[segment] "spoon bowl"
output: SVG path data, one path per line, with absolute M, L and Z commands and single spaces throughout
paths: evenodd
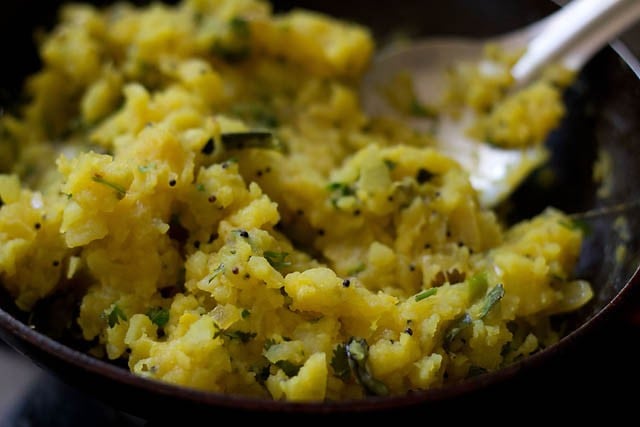
M 599 50 L 640 17 L 640 2 L 633 0 L 575 0 L 567 6 L 548 16 L 521 29 L 493 37 L 480 39 L 449 37 L 436 37 L 408 43 L 400 42 L 389 45 L 378 54 L 363 81 L 361 92 L 363 107 L 370 115 L 395 115 L 410 123 L 415 129 L 434 133 L 438 149 L 455 159 L 469 172 L 471 183 L 478 193 L 480 202 L 484 207 L 494 207 L 504 200 L 535 170 L 548 161 L 548 152 L 543 143 L 519 148 L 503 148 L 469 136 L 467 130 L 475 118 L 475 112 L 468 107 L 456 119 L 446 115 L 435 117 L 408 117 L 395 109 L 381 89 L 402 72 L 411 76 L 415 98 L 422 105 L 437 105 L 443 97 L 447 84 L 447 70 L 460 64 L 478 64 L 481 73 L 489 75 L 502 66 L 484 58 L 485 47 L 492 44 L 505 52 L 524 52 L 510 71 L 513 79 L 512 90 L 516 90 L 530 82 L 545 65 L 555 62 L 576 73 Z

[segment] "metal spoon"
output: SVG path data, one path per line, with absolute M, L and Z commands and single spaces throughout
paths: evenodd
M 453 37 L 443 37 L 421 40 L 409 44 L 395 45 L 382 50 L 374 60 L 371 68 L 363 80 L 362 99 L 365 110 L 372 115 L 397 114 L 378 89 L 400 73 L 405 71 L 412 76 L 418 101 L 428 104 L 438 102 L 446 85 L 446 69 L 458 63 L 482 60 L 483 47 L 488 43 L 496 44 L 506 51 L 525 50 L 523 54 L 511 70 L 515 87 L 522 87 L 536 78 L 538 72 L 547 64 L 555 62 L 575 71 L 579 70 L 590 58 L 640 17 L 640 0 L 574 0 L 553 14 L 544 19 L 517 31 L 486 39 L 469 39 Z M 543 145 L 521 149 L 507 149 L 496 147 L 484 141 L 474 140 L 465 135 L 465 130 L 474 117 L 469 111 L 459 120 L 444 116 L 439 117 L 436 123 L 430 118 L 406 118 L 416 129 L 435 129 L 438 148 L 453 157 L 469 172 L 471 183 L 478 192 L 481 204 L 487 207 L 495 206 L 506 198 L 534 170 L 546 161 L 548 154 Z

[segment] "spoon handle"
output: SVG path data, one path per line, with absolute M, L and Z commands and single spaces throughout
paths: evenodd
M 547 18 L 542 25 L 537 26 L 537 30 L 528 43 L 526 51 L 512 69 L 512 73 L 517 85 L 522 85 L 531 80 L 542 67 L 552 61 L 560 60 L 563 65 L 573 70 L 577 70 L 599 50 L 640 18 L 640 0 L 574 0 Z

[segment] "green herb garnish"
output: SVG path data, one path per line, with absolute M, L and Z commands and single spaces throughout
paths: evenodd
M 155 307 L 148 310 L 146 314 L 152 322 L 156 325 L 161 328 L 165 327 L 169 320 L 170 315 L 168 310 L 164 308 L 160 307 Z
M 209 280 L 208 283 L 211 283 L 220 273 L 224 272 L 225 268 L 225 265 L 222 263 L 221 262 L 212 273 L 212 275 Z
M 104 185 L 114 190 L 118 199 L 118 200 L 122 200 L 126 195 L 126 190 L 121 186 L 115 183 L 105 180 L 102 176 L 98 174 L 94 174 L 92 180 L 97 183 Z
M 373 377 L 367 364 L 369 346 L 365 339 L 352 338 L 345 347 L 347 357 L 350 368 L 359 384 L 363 386 L 367 393 L 378 396 L 385 396 L 389 394 L 388 389 L 384 383 Z
M 271 364 L 267 361 L 265 360 L 266 364 L 264 365 L 258 366 L 251 368 L 251 371 L 255 373 L 255 377 L 257 382 L 262 385 L 264 385 L 270 375 L 270 368 Z
M 480 315 L 480 319 L 484 319 L 495 305 L 501 300 L 504 295 L 504 288 L 502 284 L 499 284 L 492 288 L 489 292 L 485 298 L 485 302 Z
M 427 298 L 437 293 L 437 288 L 432 288 L 422 292 L 415 296 L 415 301 L 418 302 Z
M 347 353 L 345 344 L 338 344 L 333 351 L 333 356 L 330 364 L 333 370 L 335 375 L 344 381 L 348 381 L 351 376 L 351 368 L 349 364 L 349 359 Z
M 113 304 L 111 310 L 107 316 L 106 315 L 108 326 L 111 328 L 120 323 L 120 321 L 128 321 L 127 317 L 120 307 L 116 304 Z
M 239 150 L 251 148 L 273 150 L 282 152 L 286 151 L 284 146 L 280 140 L 274 136 L 272 132 L 266 131 L 260 131 L 256 130 L 256 131 L 225 133 L 221 135 L 221 141 L 226 150 Z
M 290 255 L 286 252 L 282 252 L 266 251 L 263 253 L 263 257 L 268 261 L 270 265 L 276 269 L 284 268 L 291 266 L 291 262 L 286 260 L 287 256 Z
M 242 319 L 245 319 L 249 317 L 251 313 L 248 309 L 244 309 L 241 311 L 241 315 Z
M 234 340 L 238 340 L 242 342 L 242 343 L 246 343 L 257 336 L 257 333 L 253 332 L 247 332 L 237 330 L 239 331 L 224 331 L 220 333 L 216 334 L 216 336 L 223 335 L 230 339 Z
M 450 343 L 457 337 L 459 333 L 471 324 L 473 320 L 469 314 L 465 312 L 464 314 L 456 319 L 453 327 L 449 330 L 445 336 L 445 342 Z
M 292 362 L 285 360 L 280 360 L 275 363 L 275 367 L 276 366 L 282 370 L 287 376 L 288 377 L 293 377 L 297 375 L 301 367 L 300 365 L 293 364 Z
M 335 192 L 337 191 L 340 195 L 341 196 L 346 196 L 353 195 L 355 194 L 355 190 L 348 184 L 340 182 L 332 182 L 327 186 L 327 190 L 332 191 L 330 192 Z

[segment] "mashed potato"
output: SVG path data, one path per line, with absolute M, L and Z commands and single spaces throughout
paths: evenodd
M 565 214 L 551 208 L 528 221 L 506 228 L 493 211 L 481 208 L 464 169 L 433 148 L 432 136 L 415 132 L 390 119 L 367 117 L 358 103 L 357 86 L 375 48 L 368 29 L 308 11 L 273 14 L 268 3 L 255 0 L 185 0 L 177 6 L 155 4 L 140 9 L 122 3 L 103 10 L 84 5 L 66 6 L 57 25 L 41 42 L 42 69 L 27 81 L 28 102 L 19 113 L 0 118 L 0 144 L 5 174 L 0 175 L 0 279 L 22 310 L 31 311 L 43 299 L 71 289 L 81 291 L 76 322 L 95 356 L 126 360 L 132 372 L 142 376 L 208 391 L 294 401 L 344 400 L 437 387 L 502 367 L 554 343 L 560 336 L 551 326 L 550 316 L 579 308 L 591 298 L 590 284 L 572 277 L 583 237 Z M 536 135 L 546 132 L 550 118 L 536 114 L 546 100 L 535 97 L 515 119 Z

